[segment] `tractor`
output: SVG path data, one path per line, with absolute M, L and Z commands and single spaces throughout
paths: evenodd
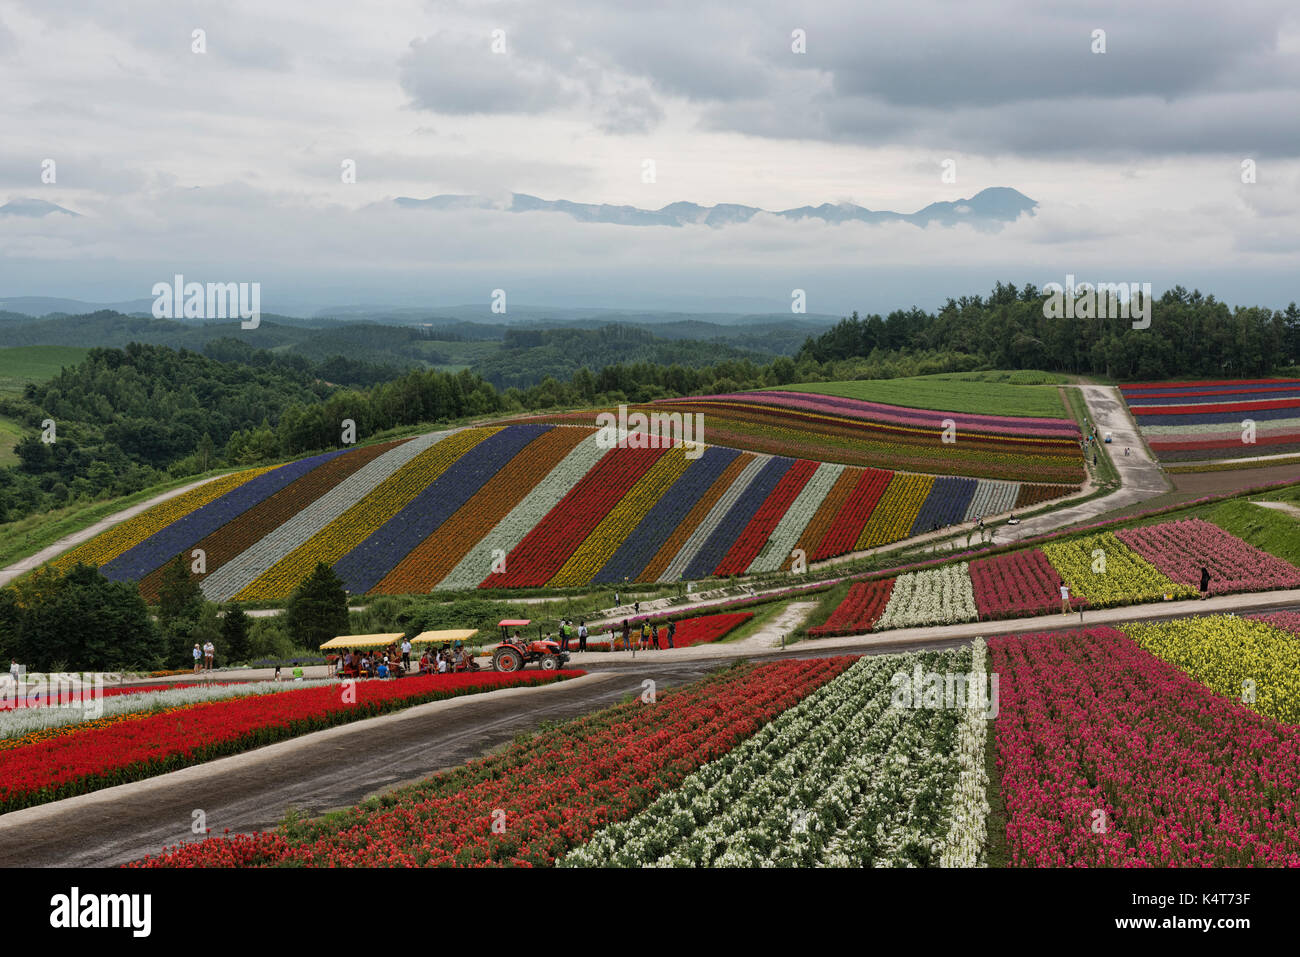
M 540 623 L 537 640 L 527 640 L 519 630 L 531 624 L 531 619 L 507 619 L 499 622 L 502 642 L 493 653 L 493 669 L 500 672 L 513 672 L 523 669 L 528 663 L 536 661 L 542 671 L 554 671 L 562 668 L 569 658 L 568 653 L 560 650 L 559 642 L 543 638 Z M 510 633 L 510 629 L 516 629 L 514 637 Z

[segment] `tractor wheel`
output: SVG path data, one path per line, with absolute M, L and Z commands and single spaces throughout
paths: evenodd
M 543 671 L 554 671 L 559 669 L 559 660 L 557 656 L 547 654 L 540 659 L 539 666 Z
M 494 653 L 493 660 L 494 671 L 503 672 L 515 672 L 522 669 L 524 664 L 520 655 L 516 650 L 509 648 L 501 648 Z

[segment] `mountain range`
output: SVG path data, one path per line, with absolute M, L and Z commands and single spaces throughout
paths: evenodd
M 634 226 L 665 226 L 678 227 L 697 225 L 719 228 L 748 221 L 762 213 L 790 220 L 819 219 L 829 223 L 862 222 L 867 223 L 906 222 L 923 227 L 933 224 L 951 226 L 963 222 L 973 223 L 979 228 L 996 228 L 1014 221 L 1024 212 L 1032 214 L 1038 203 L 1011 187 L 989 187 L 966 199 L 932 203 L 912 213 L 870 209 L 851 203 L 826 203 L 783 210 L 768 210 L 758 207 L 726 203 L 707 206 L 681 201 L 654 210 L 625 205 L 580 203 L 562 199 L 546 200 L 528 194 L 512 193 L 509 205 L 502 205 L 488 197 L 474 194 L 442 194 L 423 199 L 399 197 L 393 201 L 404 208 L 444 211 L 458 209 L 501 209 L 515 213 L 536 212 L 564 213 L 579 221 Z

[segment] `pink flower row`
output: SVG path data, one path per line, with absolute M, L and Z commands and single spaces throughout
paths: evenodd
M 999 676 L 999 714 L 996 726 L 996 757 L 1007 814 L 1006 843 L 1012 864 L 1023 866 L 1201 866 L 1300 865 L 1300 739 L 1295 728 L 1282 725 L 1206 688 L 1178 669 L 1144 651 L 1115 629 L 1098 628 L 1068 632 L 997 637 L 989 642 L 993 672 Z

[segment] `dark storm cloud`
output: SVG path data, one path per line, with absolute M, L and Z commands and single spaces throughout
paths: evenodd
M 486 31 L 469 42 L 440 34 L 416 42 L 400 66 L 403 86 L 420 108 L 452 113 L 545 112 L 602 101 L 614 76 L 637 92 L 634 107 L 612 122 L 598 106 L 590 110 L 594 126 L 611 131 L 647 132 L 658 124 L 668 97 L 699 103 L 704 127 L 768 137 L 934 146 L 997 153 L 1111 155 L 1267 150 L 1279 155 L 1300 155 L 1300 125 L 1291 121 L 1300 92 L 1300 63 L 1279 44 L 1300 28 L 1284 0 L 1222 4 L 1212 0 L 1175 3 L 1085 2 L 1068 5 L 920 0 L 891 9 L 841 0 L 808 10 L 764 2 L 737 6 L 668 0 L 651 8 L 619 5 L 602 8 L 556 0 L 542 8 L 506 3 L 490 8 L 512 44 L 509 57 L 489 55 Z M 792 30 L 806 33 L 806 53 L 792 51 Z M 1105 31 L 1105 53 L 1094 52 L 1095 30 Z M 1066 132 L 1087 124 L 1097 135 Z

